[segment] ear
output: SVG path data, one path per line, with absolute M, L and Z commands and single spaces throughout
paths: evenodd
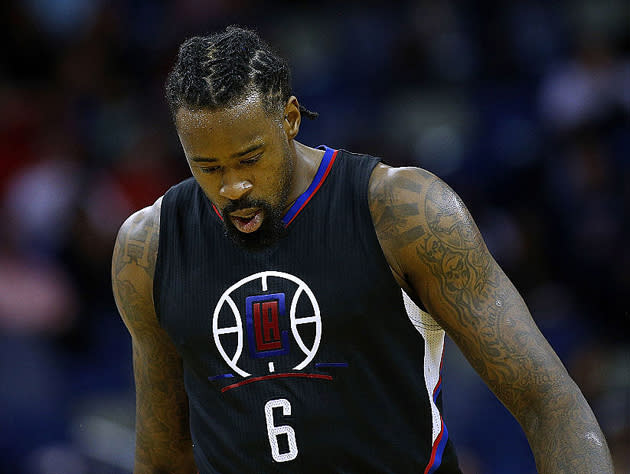
M 294 139 L 298 134 L 301 121 L 301 114 L 299 108 L 299 104 L 297 99 L 295 96 L 291 96 L 287 101 L 284 109 L 283 124 L 284 129 L 286 134 L 289 139 Z

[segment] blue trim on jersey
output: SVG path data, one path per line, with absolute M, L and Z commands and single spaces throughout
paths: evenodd
M 443 453 L 445 449 L 448 439 L 448 431 L 445 422 L 440 414 L 441 425 L 442 431 L 440 440 L 437 447 L 435 449 L 435 456 L 433 464 L 427 474 L 432 474 L 440 467 L 442 460 Z M 441 390 L 442 381 L 441 366 L 440 367 L 440 376 L 436 387 L 433 394 L 433 400 L 437 405 L 437 400 Z
M 282 219 L 283 224 L 287 226 L 292 219 L 296 215 L 318 187 L 333 156 L 335 150 L 324 145 L 321 145 L 317 148 L 325 149 L 325 153 L 323 157 L 317 172 L 313 180 L 305 192 L 300 195 Z
M 447 443 L 448 437 L 448 431 L 445 424 L 442 419 L 442 427 L 443 431 L 442 436 L 436 450 L 434 461 L 433 465 L 427 474 L 433 474 L 440 466 L 442 461 L 442 457 Z
M 319 368 L 338 367 L 348 367 L 348 363 L 316 363 L 315 366 L 315 368 Z
M 235 376 L 231 373 L 225 373 L 227 374 L 222 374 L 214 376 L 208 377 L 209 382 L 210 381 L 213 381 L 222 379 L 227 378 L 232 378 Z
M 433 400 L 437 405 L 437 399 L 441 390 L 441 375 L 437 386 L 434 392 L 433 396 Z

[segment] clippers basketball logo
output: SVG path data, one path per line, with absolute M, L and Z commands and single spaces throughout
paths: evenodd
M 305 368 L 314 358 L 320 345 L 322 330 L 321 314 L 317 299 L 306 283 L 291 274 L 273 271 L 266 271 L 249 276 L 239 281 L 227 289 L 220 298 L 213 313 L 212 327 L 214 342 L 222 358 L 235 373 L 243 377 L 276 373 L 280 371 L 299 371 Z M 233 377 L 232 373 L 214 376 L 209 379 Z
M 288 330 L 280 331 L 280 320 L 286 318 L 285 309 L 285 297 L 284 293 L 276 293 L 268 295 L 251 296 L 246 298 L 246 310 L 247 332 L 250 354 L 253 358 L 260 358 L 284 354 L 289 352 Z

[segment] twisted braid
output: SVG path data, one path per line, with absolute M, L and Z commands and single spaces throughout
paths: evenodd
M 173 117 L 180 107 L 217 109 L 232 106 L 248 91 L 253 89 L 259 92 L 268 111 L 282 109 L 291 95 L 291 77 L 288 62 L 274 53 L 268 45 L 253 31 L 230 25 L 223 31 L 210 36 L 190 38 L 181 45 L 176 63 L 168 76 L 166 83 L 166 97 Z M 300 105 L 300 112 L 309 119 L 317 118 L 317 114 Z

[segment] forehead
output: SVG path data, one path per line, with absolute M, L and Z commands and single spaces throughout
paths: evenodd
M 177 112 L 175 119 L 176 128 L 186 154 L 202 154 L 210 149 L 217 150 L 238 148 L 257 139 L 268 137 L 279 122 L 273 119 L 265 109 L 258 95 L 253 94 L 233 106 L 218 110 L 180 108 Z

